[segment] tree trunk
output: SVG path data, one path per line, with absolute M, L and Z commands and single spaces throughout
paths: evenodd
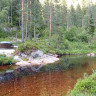
M 52 0 L 50 0 L 50 26 L 49 39 L 49 44 L 50 46 L 51 37 L 52 25 Z
M 36 28 L 35 17 L 34 18 L 34 40 L 36 43 Z
M 26 16 L 27 14 L 26 19 L 26 41 L 27 41 L 28 29 L 28 0 L 27 1 L 27 12 Z
M 22 0 L 22 43 L 24 43 L 24 12 L 23 14 L 24 8 L 24 0 Z
M 16 33 L 16 46 L 17 44 L 17 31 Z
M 19 29 L 21 25 L 21 14 L 19 10 Z M 19 4 L 19 8 L 21 8 L 20 3 Z
M 9 12 L 8 13 L 8 23 L 10 23 L 10 19 Z
M 67 31 L 68 31 L 70 27 L 69 20 L 70 19 L 69 16 L 69 11 L 67 11 Z
M 31 21 L 32 21 L 31 18 L 31 13 L 32 15 L 31 8 L 31 0 L 30 1 L 30 40 L 32 40 L 32 35 L 31 24 L 32 24 Z
M 11 1 L 11 25 L 12 23 L 12 0 Z

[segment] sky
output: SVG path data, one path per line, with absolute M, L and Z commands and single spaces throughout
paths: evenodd
M 39 1 L 43 4 L 45 0 L 41 0 Z
M 80 4 L 82 8 L 82 0 L 67 0 L 68 7 L 70 7 L 72 5 L 76 8 L 77 5 Z M 43 4 L 45 0 L 41 0 L 39 1 Z M 96 0 L 90 0 L 94 3 L 96 3 Z M 63 3 L 63 0 L 62 1 Z

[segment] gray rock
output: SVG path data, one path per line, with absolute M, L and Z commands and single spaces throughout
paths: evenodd
M 35 58 L 39 57 L 42 57 L 44 55 L 43 51 L 38 50 L 36 51 L 31 53 L 31 57 Z
M 12 73 L 15 71 L 13 70 L 10 70 L 6 71 L 7 74 Z
M 2 77 L 4 76 L 0 76 L 0 82 L 2 82 L 4 78 Z
M 19 57 L 21 56 L 14 56 L 14 60 L 15 60 L 19 62 L 23 60 Z
M 3 76 L 4 80 L 8 80 L 14 78 L 15 76 L 14 70 L 9 70 L 4 73 L 4 78 Z
M 26 61 L 22 61 L 24 60 L 21 61 L 16 63 L 17 66 L 23 66 L 21 67 L 26 66 L 30 66 L 30 63 Z
M 91 53 L 87 54 L 87 56 L 95 56 L 95 54 L 94 53 Z
M 26 57 L 28 56 L 23 53 L 21 53 L 21 57 Z
M 2 30 L 6 32 L 17 31 L 19 29 L 16 27 L 10 27 L 12 28 L 6 27 L 2 27 Z

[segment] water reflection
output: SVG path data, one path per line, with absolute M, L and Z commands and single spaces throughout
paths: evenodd
M 91 74 L 93 69 L 94 71 L 96 68 L 96 60 L 95 56 L 94 58 L 85 57 L 87 58 L 83 57 L 84 58 L 80 57 L 71 57 L 75 59 L 71 59 L 67 57 L 67 63 L 72 62 L 74 64 L 73 62 L 77 63 L 78 68 L 76 66 L 75 70 L 74 68 L 72 68 L 69 70 L 63 71 L 65 70 L 51 71 L 50 69 L 50 71 L 38 73 L 34 75 L 30 76 L 20 77 L 18 79 L 16 75 L 16 78 L 14 80 L 8 81 L 5 83 L 0 83 L 0 96 L 68 96 L 70 94 L 71 88 L 72 90 L 77 81 L 77 79 L 83 77 L 83 76 L 85 72 L 89 74 Z M 64 59 L 60 62 L 63 63 L 65 62 L 65 57 L 62 58 Z M 78 62 L 79 63 L 82 62 L 84 63 L 80 65 L 80 63 L 78 66 Z

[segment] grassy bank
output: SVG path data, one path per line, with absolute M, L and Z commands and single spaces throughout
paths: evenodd
M 42 31 L 42 34 L 38 37 L 36 42 L 34 42 L 33 37 L 31 41 L 29 38 L 31 37 L 29 36 L 27 41 L 25 40 L 24 39 L 25 43 L 23 45 L 21 42 L 21 37 L 23 37 L 19 34 L 20 32 L 17 34 L 18 36 L 17 44 L 21 47 L 18 48 L 22 48 L 19 50 L 25 51 L 26 49 L 29 50 L 32 48 L 34 49 L 34 47 L 39 49 L 46 53 L 50 52 L 51 53 L 55 54 L 55 53 L 63 55 L 61 54 L 83 54 L 92 53 L 96 53 L 96 35 L 95 37 L 96 33 L 95 31 L 93 35 L 92 35 L 88 33 L 88 30 L 86 30 L 83 28 L 74 26 L 68 30 L 66 30 L 62 27 L 58 27 L 58 30 L 57 30 L 59 34 L 57 34 L 54 30 L 51 37 L 50 44 L 49 43 L 49 31 L 47 27 L 46 29 Z M 14 43 L 12 44 L 16 44 L 16 40 L 15 35 L 12 35 L 7 38 L 4 38 L 4 35 L 1 39 L 0 37 L 0 41 L 10 41 Z
M 93 74 L 89 76 L 85 75 L 87 76 L 84 76 L 84 78 L 79 80 L 78 81 L 71 93 L 71 96 L 96 96 L 96 71 L 94 72 L 93 73 Z
M 49 46 L 48 43 L 48 39 L 44 39 L 40 40 L 38 39 L 36 43 L 33 41 L 29 41 L 31 40 L 27 41 L 23 44 L 19 42 L 18 41 L 19 48 L 20 50 L 24 52 L 24 51 L 29 50 L 32 48 L 33 49 L 39 49 L 43 51 L 44 53 L 48 53 L 49 52 L 53 54 L 61 54 L 59 55 L 68 54 L 83 54 L 92 53 L 96 53 L 96 45 L 92 44 L 90 44 L 83 42 L 69 42 L 68 40 L 68 45 L 63 44 L 58 46 L 56 46 L 56 45 L 53 40 Z M 67 45 L 68 48 L 66 48 Z
M 16 43 L 19 44 L 17 45 L 21 47 L 18 47 L 22 49 L 19 49 L 23 51 L 30 49 L 31 48 L 36 49 L 34 48 L 42 50 L 44 53 L 48 53 L 49 52 L 55 54 L 55 53 L 63 55 L 64 54 L 83 54 L 92 53 L 96 53 L 96 45 L 92 44 L 90 44 L 83 42 L 69 42 L 68 40 L 68 45 L 63 44 L 58 46 L 56 46 L 56 45 L 53 40 L 49 46 L 48 43 L 48 39 L 44 39 L 40 40 L 38 39 L 36 43 L 32 40 L 33 41 L 28 40 L 27 42 L 26 40 L 24 44 L 23 44 L 20 42 Z M 10 41 L 11 43 L 12 40 L 7 38 L 7 39 L 0 38 L 0 41 Z M 16 44 L 14 41 L 13 44 Z M 65 47 L 68 46 L 68 48 Z
M 4 55 L 0 55 L 0 66 L 3 65 L 12 65 L 16 62 L 15 61 L 12 57 L 7 57 Z

